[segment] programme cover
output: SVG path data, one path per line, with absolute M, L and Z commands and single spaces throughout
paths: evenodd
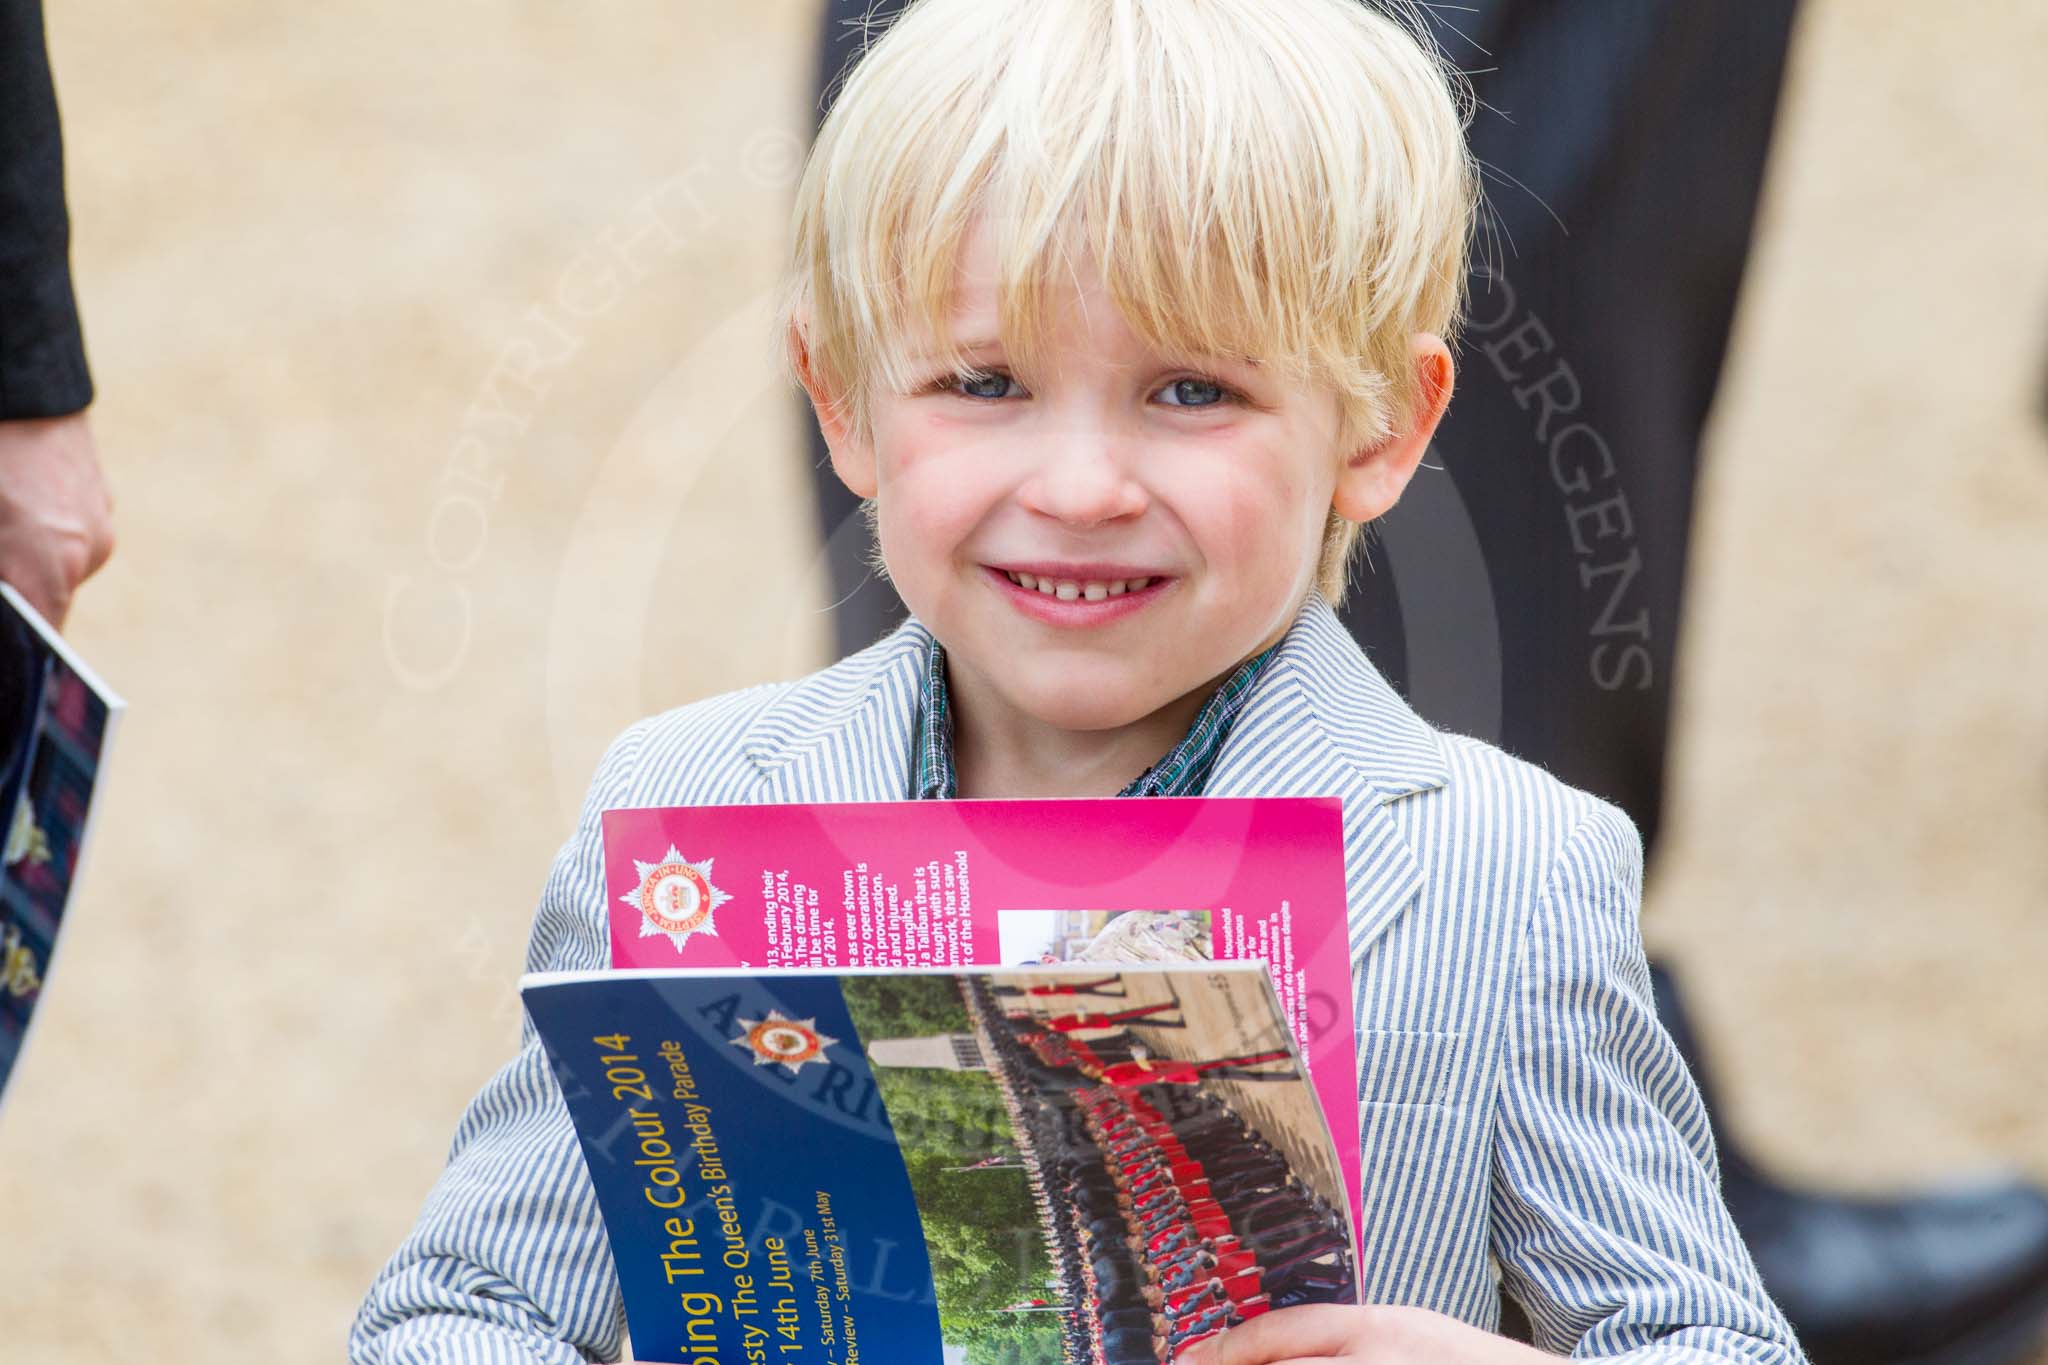
M 1152 1362 L 1274 1307 L 1357 1300 L 1353 1235 L 1334 1145 L 1264 971 L 1251 962 L 994 971 L 622 971 L 527 976 L 521 991 L 556 1069 L 597 1193 L 622 1286 L 635 1358 L 711 1365 L 1035 1365 Z M 1073 1024 L 1081 1012 L 1134 1013 L 1146 1027 Z
M 76 876 L 107 746 L 123 704 L 10 585 L 0 582 L 0 723 L 5 725 L 4 767 L 0 767 L 0 823 L 4 831 L 4 860 L 0 860 L 0 1090 L 5 1087 L 50 968 L 51 955 Z
M 613 809 L 602 816 L 613 967 L 752 967 L 1009 966 L 1066 962 L 1265 960 L 1317 1092 L 1338 1131 L 1356 1135 L 1357 1093 L 1340 802 L 1332 798 L 1151 798 L 756 805 Z M 1341 1171 L 1355 1217 L 1360 1198 L 1356 1141 L 1345 1143 Z

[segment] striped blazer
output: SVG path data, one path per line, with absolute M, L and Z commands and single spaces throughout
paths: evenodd
M 1659 1360 L 1800 1361 L 1789 1326 L 1767 1296 L 1719 1195 L 1716 1160 L 1701 1099 L 1654 1011 L 1638 928 L 1641 840 L 1624 813 L 1485 743 L 1433 729 L 1398 698 L 1322 600 L 1312 598 L 1257 681 L 1210 774 L 1208 795 L 1334 795 L 1342 799 L 1359 1058 L 1364 1181 L 1361 1279 L 1370 1302 L 1423 1306 L 1490 1329 L 1502 1284 L 1526 1308 L 1541 1346 L 1582 1356 Z M 591 1185 L 544 1053 L 528 1023 L 519 1054 L 474 1098 L 417 1225 L 373 1283 L 350 1334 L 356 1362 L 574 1361 L 615 1356 L 624 1326 L 619 1290 Z M 914 621 L 863 652 L 807 678 L 723 695 L 640 721 L 611 744 L 540 898 L 527 959 L 531 970 L 601 968 L 609 961 L 598 816 L 612 806 L 900 800 L 908 787 L 917 688 L 928 635 Z

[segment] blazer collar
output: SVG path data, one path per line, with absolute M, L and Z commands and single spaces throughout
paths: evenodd
M 1273 788 L 1272 767 L 1300 760 L 1317 744 L 1378 802 L 1443 786 L 1449 777 L 1440 734 L 1413 710 L 1374 667 L 1327 602 L 1319 595 L 1310 597 L 1236 720 L 1207 790 L 1214 795 Z
M 1348 947 L 1354 971 L 1374 941 L 1415 901 L 1425 875 L 1404 826 L 1389 807 L 1402 798 L 1443 787 L 1449 776 L 1441 736 L 1406 704 L 1372 665 L 1327 603 L 1319 595 L 1309 600 L 1234 726 L 1207 787 L 1208 795 L 1323 795 L 1339 797 L 1342 809 Z
M 1220 796 L 1219 783 L 1238 789 L 1268 785 L 1257 780 L 1261 760 L 1288 756 L 1272 752 L 1275 722 L 1283 723 L 1286 751 L 1318 739 L 1381 800 L 1440 787 L 1448 778 L 1440 735 L 1405 702 L 1366 657 L 1325 599 L 1312 595 L 1260 675 L 1225 744 L 1207 790 Z M 839 735 L 883 760 L 883 784 L 896 800 L 908 788 L 910 741 L 918 685 L 932 636 L 923 624 L 912 618 L 870 647 L 791 685 L 751 727 L 745 751 L 766 774 Z
M 1445 786 L 1449 776 L 1441 736 L 1408 706 L 1370 663 L 1326 601 L 1315 595 L 1305 605 L 1232 726 L 1205 790 L 1214 796 L 1331 795 L 1342 799 L 1351 954 L 1355 961 L 1418 892 L 1424 876 L 1410 843 L 1387 806 L 1401 798 Z M 914 618 L 874 645 L 789 687 L 752 725 L 744 748 L 762 776 L 761 801 L 819 802 L 900 800 L 908 790 L 917 693 L 931 634 Z
M 791 685 L 751 726 L 743 747 L 766 783 L 760 801 L 801 802 L 891 801 L 904 799 L 910 784 L 912 733 L 930 633 L 914 617 L 869 647 Z

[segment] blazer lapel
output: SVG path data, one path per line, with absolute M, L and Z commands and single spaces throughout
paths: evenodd
M 1310 599 L 1235 722 L 1206 789 L 1211 796 L 1330 795 L 1342 800 L 1350 950 L 1354 969 L 1374 941 L 1415 898 L 1425 876 L 1408 836 L 1390 807 L 1403 798 L 1443 786 L 1449 777 L 1440 736 L 1401 699 L 1367 659 L 1328 605 L 1320 596 Z
M 761 780 L 753 800 L 765 803 L 902 801 L 909 790 L 912 732 L 930 635 L 921 624 L 912 619 L 872 646 L 795 685 L 751 725 L 745 749 Z

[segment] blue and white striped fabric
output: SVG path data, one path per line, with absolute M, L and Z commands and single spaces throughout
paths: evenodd
M 1208 782 L 1208 795 L 1332 794 L 1343 799 L 1358 1038 L 1365 1197 L 1362 1278 L 1370 1302 L 1424 1306 L 1486 1328 L 1497 1323 L 1497 1275 L 1529 1312 L 1541 1346 L 1582 1356 L 1650 1361 L 1801 1361 L 1789 1327 L 1767 1297 L 1723 1205 L 1705 1112 L 1680 1058 L 1656 1020 L 1638 929 L 1641 840 L 1623 813 L 1480 741 L 1434 731 L 1369 665 L 1327 604 L 1313 598 L 1257 681 Z M 546 1058 L 529 1025 L 520 1052 L 473 1100 L 418 1224 L 373 1284 L 350 1334 L 355 1362 L 572 1362 L 616 1356 L 623 1314 L 597 1205 Z M 530 970 L 601 969 L 608 958 L 598 815 L 609 806 L 901 799 L 907 788 L 925 632 L 914 622 L 864 652 L 806 679 L 717 697 L 636 723 L 610 746 L 541 896 L 527 957 Z

